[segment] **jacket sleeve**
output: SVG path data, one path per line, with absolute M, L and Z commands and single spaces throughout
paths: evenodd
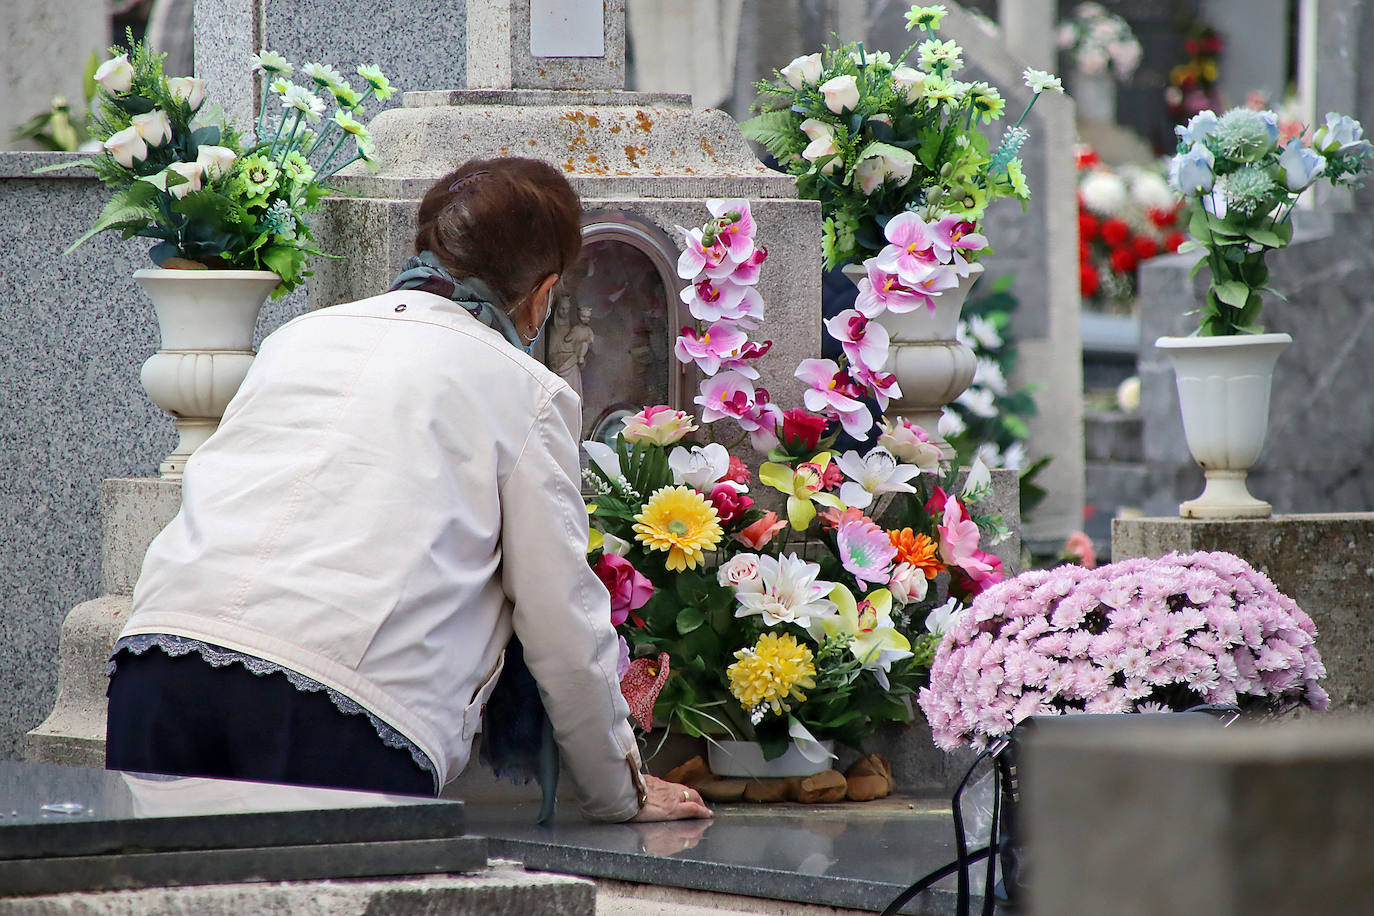
M 643 791 L 638 750 L 616 673 L 620 645 L 610 620 L 609 595 L 587 563 L 588 521 L 578 482 L 580 475 L 575 431 L 580 429 L 580 404 L 572 390 L 563 386 L 546 398 L 501 491 L 503 586 L 514 607 L 514 627 L 547 709 L 565 765 L 587 818 L 608 821 L 627 820 L 638 812 Z

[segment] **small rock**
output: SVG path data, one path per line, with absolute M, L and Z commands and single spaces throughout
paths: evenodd
M 848 777 L 846 797 L 852 801 L 866 801 L 885 797 L 891 793 L 892 786 L 890 780 L 878 775 Z
M 714 802 L 736 802 L 743 799 L 749 782 L 743 779 L 711 779 L 694 785 L 705 801 Z
M 804 804 L 818 804 L 836 802 L 844 800 L 847 789 L 846 777 L 838 771 L 832 769 L 804 778 L 801 782 L 797 800 Z
M 801 780 L 797 777 L 748 780 L 743 796 L 746 801 L 764 803 L 770 803 L 797 800 Z
M 696 788 L 702 783 L 715 779 L 702 755 L 697 755 L 669 771 L 663 778 L 668 781 Z

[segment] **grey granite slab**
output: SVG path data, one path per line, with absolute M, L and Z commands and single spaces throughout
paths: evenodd
M 477 837 L 453 837 L 442 839 L 256 847 L 165 852 L 135 852 L 122 854 L 0 861 L 0 897 L 154 887 L 168 887 L 260 881 L 285 881 L 477 872 L 487 865 L 485 840 Z
M 469 826 L 488 838 L 491 855 L 517 859 L 530 868 L 576 875 L 875 911 L 881 910 L 907 886 L 955 857 L 954 838 L 948 800 L 895 796 L 881 801 L 818 806 L 717 804 L 714 820 L 647 824 L 588 824 L 572 810 L 560 810 L 552 826 L 535 826 L 536 805 L 468 802 Z M 904 912 L 934 915 L 955 912 L 952 878 L 917 898 Z M 976 865 L 975 886 L 981 880 L 982 870 Z
M 464 835 L 464 804 L 434 799 L 222 780 L 167 777 L 28 763 L 0 762 L 0 875 L 20 873 L 30 866 L 45 873 L 39 859 L 73 859 L 134 852 L 151 854 L 275 847 L 330 846 L 440 840 Z M 214 863 L 241 862 L 234 856 Z M 221 865 L 204 866 L 212 873 Z M 0 876 L 0 889 L 8 885 Z

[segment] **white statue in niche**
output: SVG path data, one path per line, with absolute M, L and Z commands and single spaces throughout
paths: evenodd
M 592 307 L 584 306 L 577 309 L 578 322 L 573 323 L 572 318 L 575 303 L 571 295 L 563 293 L 557 297 L 550 336 L 547 346 L 547 365 L 558 375 L 581 397 L 583 393 L 582 371 L 595 338 L 591 323 Z

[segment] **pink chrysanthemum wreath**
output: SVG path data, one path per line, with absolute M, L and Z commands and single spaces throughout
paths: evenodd
M 984 590 L 971 605 L 948 622 L 931 669 L 929 686 L 918 695 L 938 746 L 950 751 L 966 743 L 980 750 L 992 739 L 1008 734 L 1017 722 L 1032 715 L 1182 711 L 1201 704 L 1237 705 L 1243 711 L 1274 711 L 1300 706 L 1324 710 L 1330 700 L 1318 682 L 1326 673 L 1315 643 L 1316 629 L 1311 618 L 1262 574 L 1232 554 L 1198 552 L 1128 560 L 1091 570 L 1075 565 L 1027 572 Z

